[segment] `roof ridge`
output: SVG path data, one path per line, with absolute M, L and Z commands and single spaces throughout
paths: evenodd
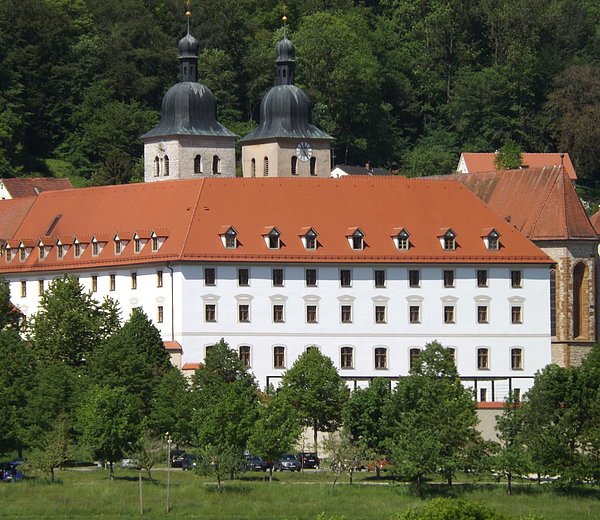
M 195 217 L 199 204 L 200 199 L 205 185 L 204 179 L 203 178 L 200 187 L 196 200 L 195 206 L 190 217 L 188 221 L 188 226 L 184 237 L 182 241 L 181 249 L 179 255 L 179 259 L 183 258 L 187 243 L 193 224 Z

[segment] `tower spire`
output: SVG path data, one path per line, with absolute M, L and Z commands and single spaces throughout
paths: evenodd
M 276 61 L 277 71 L 277 85 L 294 85 L 295 65 L 295 46 L 287 37 L 287 22 L 288 18 L 285 14 L 282 18 L 283 24 L 283 38 L 277 43 L 277 57 Z
M 190 10 L 190 0 L 186 0 L 186 11 L 185 15 L 187 19 L 187 33 L 179 42 L 178 46 L 180 57 L 179 55 L 181 81 L 186 82 L 197 82 L 197 68 L 198 56 L 200 48 L 199 42 L 190 34 L 190 19 L 192 14 Z
M 191 11 L 190 10 L 190 0 L 186 0 L 186 11 L 185 15 L 187 19 L 187 33 L 189 36 L 190 32 L 190 19 L 192 15 Z

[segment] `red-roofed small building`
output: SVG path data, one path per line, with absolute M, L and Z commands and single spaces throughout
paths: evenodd
M 527 169 L 563 166 L 569 177 L 572 182 L 576 182 L 577 178 L 575 169 L 568 153 L 528 153 L 526 152 L 522 154 L 522 160 L 521 169 Z M 478 153 L 464 152 L 461 155 L 457 169 L 457 173 L 478 173 L 493 172 L 497 170 L 495 163 L 496 153 Z
M 33 197 L 45 191 L 72 189 L 73 187 L 69 178 L 7 178 L 5 179 L 0 179 L 0 200 L 5 200 L 26 197 Z

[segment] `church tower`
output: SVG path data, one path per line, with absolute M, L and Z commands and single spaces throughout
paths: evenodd
M 308 97 L 301 89 L 294 85 L 295 67 L 295 46 L 287 37 L 285 23 L 288 19 L 284 16 L 284 29 L 283 38 L 277 45 L 277 57 L 276 61 L 277 73 L 276 84 L 263 97 L 260 108 L 260 124 L 256 129 L 241 139 L 242 149 L 242 168 L 244 177 L 329 177 L 331 169 L 331 136 L 310 123 L 312 104 Z
M 171 87 L 165 95 L 162 102 L 160 124 L 141 137 L 144 144 L 144 172 L 145 182 L 175 179 L 210 177 L 235 177 L 235 143 L 237 136 L 218 122 L 216 116 L 217 111 L 215 97 L 209 89 L 197 81 L 198 76 L 197 67 L 200 44 L 189 32 L 189 18 L 191 14 L 189 10 L 185 13 L 188 18 L 187 33 L 179 42 L 180 81 Z

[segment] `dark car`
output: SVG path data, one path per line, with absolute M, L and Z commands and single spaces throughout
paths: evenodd
M 197 459 L 195 455 L 189 454 L 183 454 L 182 459 L 181 466 L 182 470 L 194 470 L 197 464 Z
M 302 467 L 300 462 L 294 455 L 290 454 L 284 454 L 278 459 L 274 462 L 273 467 L 273 471 L 300 471 Z
M 174 468 L 181 468 L 183 464 L 184 457 L 187 453 L 183 450 L 172 450 L 171 453 L 171 467 Z
M 244 457 L 244 471 L 266 471 L 268 468 L 268 464 L 259 456 L 248 455 Z
M 320 460 L 315 452 L 299 452 L 296 458 L 300 461 L 303 468 L 318 468 L 320 464 Z
M 23 474 L 18 468 L 22 461 L 20 460 L 15 460 L 15 461 L 0 463 L 0 481 L 11 482 L 23 479 Z

